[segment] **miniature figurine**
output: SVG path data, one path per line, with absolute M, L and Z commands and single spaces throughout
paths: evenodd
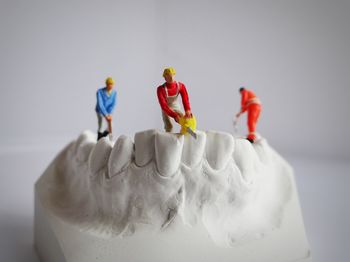
M 171 132 L 173 128 L 170 117 L 172 118 L 183 127 L 181 133 L 184 133 L 184 130 L 188 131 L 192 136 L 196 137 L 194 130 L 196 124 L 195 119 L 192 114 L 190 105 L 189 98 L 185 85 L 182 83 L 175 81 L 174 77 L 176 73 L 175 69 L 171 67 L 164 69 L 163 76 L 166 82 L 157 88 L 157 94 L 160 106 L 161 106 L 164 126 L 166 132 Z M 180 93 L 183 105 L 185 111 L 185 115 L 182 113 L 180 105 L 177 99 Z
M 247 119 L 248 125 L 248 129 L 249 133 L 247 137 L 247 141 L 248 139 L 253 144 L 256 139 L 256 126 L 260 115 L 261 109 L 261 104 L 260 99 L 256 96 L 254 92 L 250 90 L 248 90 L 244 87 L 240 87 L 239 91 L 242 97 L 241 102 L 241 108 L 240 112 L 236 114 L 236 118 L 238 119 L 241 115 L 242 114 L 247 111 L 248 115 Z
M 112 136 L 112 114 L 114 109 L 116 105 L 117 94 L 116 90 L 113 89 L 115 82 L 112 77 L 108 77 L 105 82 L 106 86 L 97 90 L 96 97 L 97 95 L 97 101 L 95 110 L 96 110 L 98 122 L 98 127 L 97 140 L 108 135 Z M 102 132 L 103 121 L 103 117 L 105 119 L 107 124 L 107 128 Z

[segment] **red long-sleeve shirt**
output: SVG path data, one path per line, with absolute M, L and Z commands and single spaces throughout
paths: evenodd
M 157 88 L 157 94 L 159 103 L 162 109 L 165 113 L 171 117 L 175 118 L 178 114 L 168 106 L 166 92 L 163 84 Z M 179 86 L 179 94 L 181 95 L 183 106 L 185 111 L 189 111 L 191 110 L 190 105 L 189 98 L 185 85 L 182 83 L 178 82 Z M 167 91 L 169 96 L 173 96 L 176 95 L 177 89 L 177 84 L 175 81 L 172 83 L 166 83 L 166 85 Z
M 255 94 L 254 92 L 250 90 L 244 89 L 241 93 L 242 98 L 241 101 L 241 112 L 243 113 L 248 109 L 249 105 L 254 104 L 260 104 L 260 100 L 259 99 Z

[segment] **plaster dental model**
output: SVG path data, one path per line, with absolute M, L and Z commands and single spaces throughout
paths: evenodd
M 227 133 L 212 131 L 205 132 L 197 130 L 197 138 L 154 130 L 149 130 L 136 133 L 134 139 L 122 135 L 114 142 L 102 137 L 96 144 L 96 136 L 90 131 L 83 132 L 76 140 L 71 142 L 53 161 L 36 184 L 35 241 L 41 261 L 66 262 L 161 261 L 181 261 L 185 262 L 200 261 L 215 261 L 226 262 L 237 261 L 262 262 L 311 261 L 309 247 L 305 234 L 292 171 L 287 162 L 272 149 L 264 138 L 253 144 L 244 139 L 238 139 Z
M 195 130 L 195 120 L 192 115 L 185 86 L 173 80 L 174 69 L 165 69 L 164 74 L 167 84 L 158 88 L 158 96 L 162 107 L 166 132 L 151 130 L 137 132 L 133 139 L 121 134 L 116 141 L 103 137 L 96 142 L 96 135 L 90 131 L 85 131 L 58 154 L 35 185 L 35 245 L 42 262 L 113 262 L 118 261 L 151 262 L 211 262 L 215 261 L 226 262 L 238 261 L 243 262 L 285 262 L 296 261 L 311 262 L 311 256 L 303 225 L 292 169 L 286 161 L 262 138 L 252 144 L 245 139 L 236 138 L 226 132 L 196 130 L 195 139 L 186 133 L 188 128 Z M 172 127 L 169 115 L 181 125 L 181 134 L 170 133 Z M 186 114 L 182 115 L 176 100 L 179 92 L 182 96 Z M 106 110 L 104 116 L 111 112 Z
M 108 77 L 105 82 L 106 86 L 97 90 L 96 96 L 97 100 L 95 110 L 97 115 L 98 123 L 98 129 L 97 140 L 110 134 L 110 138 L 112 134 L 112 114 L 114 110 L 116 103 L 117 96 L 117 92 L 113 89 L 115 82 L 112 77 Z M 103 120 L 104 118 L 107 124 L 107 128 L 103 131 Z
M 239 90 L 239 91 L 241 95 L 241 108 L 240 112 L 236 114 L 236 119 L 235 123 L 237 123 L 238 118 L 245 112 L 247 112 L 248 116 L 247 115 L 248 129 L 249 133 L 246 139 L 252 143 L 256 140 L 256 126 L 260 115 L 261 109 L 261 104 L 260 99 L 256 96 L 254 92 L 243 87 L 242 86 Z
M 197 137 L 194 131 L 196 124 L 195 118 L 192 114 L 188 95 L 187 90 L 184 84 L 179 82 L 175 82 L 175 76 L 176 72 L 174 68 L 170 67 L 164 69 L 163 74 L 165 81 L 166 82 L 157 88 L 157 92 L 158 100 L 162 110 L 162 116 L 164 124 L 164 128 L 166 132 L 171 132 L 173 128 L 170 118 L 174 118 L 175 121 L 180 124 L 182 128 L 181 131 L 183 134 L 187 132 L 195 138 Z M 179 93 L 181 96 L 185 113 L 185 114 L 182 113 L 180 105 L 178 101 Z

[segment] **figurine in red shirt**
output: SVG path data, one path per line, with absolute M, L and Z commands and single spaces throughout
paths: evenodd
M 174 68 L 170 67 L 164 69 L 163 76 L 166 82 L 157 88 L 157 94 L 160 106 L 161 106 L 164 126 L 166 132 L 171 132 L 173 127 L 170 118 L 173 118 L 178 124 L 180 119 L 183 115 L 180 104 L 177 97 L 181 94 L 182 102 L 185 112 L 185 118 L 191 118 L 192 116 L 191 109 L 188 94 L 185 85 L 182 83 L 175 81 L 174 77 L 176 73 Z
M 260 99 L 256 96 L 254 92 L 243 87 L 242 86 L 239 90 L 239 91 L 242 97 L 241 102 L 241 109 L 239 113 L 235 115 L 238 119 L 243 112 L 247 112 L 248 114 L 247 121 L 248 119 L 248 129 L 249 133 L 247 137 L 247 141 L 248 139 L 253 144 L 256 139 L 256 134 L 255 132 L 257 123 L 260 115 L 261 109 L 261 104 Z

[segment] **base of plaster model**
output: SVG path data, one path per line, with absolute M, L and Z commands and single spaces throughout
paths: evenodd
M 105 138 L 97 142 L 92 132 L 86 131 L 64 149 L 48 167 L 35 186 L 35 246 L 42 262 L 90 262 L 94 261 L 109 262 L 147 262 L 191 262 L 199 261 L 206 262 L 216 261 L 283 262 L 296 261 L 311 262 L 311 255 L 304 228 L 292 168 L 263 139 L 253 145 L 243 139 L 234 138 L 230 134 L 212 131 L 204 132 L 198 131 L 197 141 L 191 137 L 148 130 L 136 134 L 134 141 L 123 135 L 114 143 Z

